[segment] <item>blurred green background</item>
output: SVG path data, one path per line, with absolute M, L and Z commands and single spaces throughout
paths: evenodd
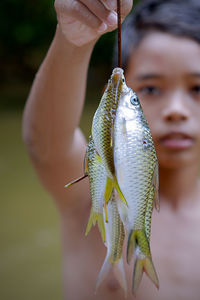
M 35 74 L 40 64 L 43 59 L 55 32 L 56 20 L 54 9 L 53 0 L 1 0 L 0 5 L 0 55 L 1 59 L 0 64 L 1 68 L 0 77 L 0 200 L 0 299 L 7 300 L 15 299 L 16 300 L 33 299 L 41 300 L 62 299 L 62 276 L 59 219 L 55 206 L 51 198 L 41 186 L 28 158 L 21 134 L 21 124 L 23 109 Z M 105 35 L 96 45 L 92 58 L 89 71 L 86 103 L 80 125 L 88 137 L 92 117 L 100 98 L 102 90 L 107 80 L 111 70 L 112 51 L 115 33 Z

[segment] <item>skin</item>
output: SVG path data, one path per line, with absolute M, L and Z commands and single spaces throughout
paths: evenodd
M 199 299 L 200 292 L 198 259 L 200 251 L 200 241 L 198 237 L 198 229 L 200 225 L 200 186 L 198 176 L 198 163 L 200 159 L 200 78 L 191 74 L 200 72 L 200 46 L 190 39 L 174 37 L 165 33 L 152 32 L 145 37 L 131 56 L 126 74 L 127 84 L 138 93 L 155 141 L 160 167 L 160 191 L 161 211 L 153 213 L 151 242 L 153 259 L 160 281 L 159 293 L 149 280 L 144 276 L 136 299 L 193 299 Z M 89 59 L 94 45 L 100 35 L 99 28 L 105 22 L 108 32 L 117 25 L 108 25 L 106 18 L 111 11 L 106 8 L 102 11 L 101 1 L 96 1 L 91 15 L 91 1 L 76 1 L 78 8 L 74 11 L 74 1 L 56 1 L 55 5 L 59 24 L 51 47 L 36 77 L 26 105 L 23 121 L 23 136 L 33 164 L 42 183 L 55 199 L 60 215 L 62 232 L 64 287 L 64 299 L 94 299 L 94 289 L 96 279 L 106 254 L 106 250 L 95 227 L 86 239 L 84 234 L 90 211 L 90 199 L 87 179 L 65 191 L 63 187 L 68 181 L 83 174 L 82 166 L 86 147 L 86 142 L 78 126 L 83 104 Z M 111 273 L 97 293 L 95 299 L 122 299 L 123 293 Z M 124 1 L 122 11 L 124 18 L 131 7 L 131 1 Z M 127 277 L 130 285 L 132 273 L 132 266 L 127 268 Z M 74 21 L 74 35 L 70 36 L 70 23 Z M 78 38 L 81 23 L 85 29 Z M 188 134 L 186 139 L 182 134 L 180 139 L 180 131 Z M 80 9 L 83 2 L 87 13 Z M 76 34 L 76 40 L 72 39 Z M 129 295 L 128 299 L 134 298 Z

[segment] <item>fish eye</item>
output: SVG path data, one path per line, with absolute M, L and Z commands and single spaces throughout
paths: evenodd
M 125 79 L 123 77 L 122 80 L 123 84 L 125 81 Z
M 132 95 L 134 96 L 131 96 L 130 101 L 132 105 L 138 105 L 139 104 L 139 100 L 137 96 L 136 95 Z

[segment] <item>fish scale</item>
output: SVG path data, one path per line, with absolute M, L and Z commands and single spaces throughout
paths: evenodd
M 121 214 L 123 217 L 124 224 L 128 231 L 127 260 L 129 264 L 134 253 L 134 260 L 135 260 L 133 276 L 133 283 L 132 288 L 134 293 L 137 290 L 144 270 L 158 288 L 158 278 L 151 258 L 150 243 L 150 234 L 152 207 L 158 185 L 157 176 L 157 157 L 153 141 L 148 124 L 143 113 L 138 97 L 132 90 L 127 88 L 126 92 L 120 95 L 114 126 L 114 137 L 113 141 L 114 147 L 114 161 L 116 176 L 121 191 L 127 201 L 128 207 L 123 206 Z
M 125 235 L 123 223 L 121 221 L 120 216 L 118 212 L 117 205 L 116 201 L 113 198 L 110 203 L 107 205 L 111 206 L 112 204 L 112 208 L 111 210 L 109 206 L 108 209 L 108 216 L 109 222 L 113 223 L 112 224 L 113 230 L 111 237 L 112 243 L 111 241 L 112 247 L 112 249 L 111 254 L 109 258 L 109 260 L 111 263 L 115 263 L 119 261 L 121 259 L 122 253 L 123 243 Z
M 150 248 L 151 220 L 153 205 L 159 210 L 158 191 L 158 166 L 156 154 L 153 142 L 148 124 L 145 118 L 137 96 L 131 89 L 126 86 L 123 70 L 119 68 L 114 68 L 112 74 L 98 108 L 94 116 L 92 126 L 92 133 L 87 148 L 85 158 L 85 176 L 89 177 L 92 206 L 88 223 L 86 230 L 86 236 L 93 225 L 98 224 L 103 240 L 107 247 L 107 254 L 97 280 L 96 289 L 112 267 L 117 278 L 127 294 L 127 285 L 122 256 L 122 247 L 124 240 L 124 228 L 128 231 L 127 254 L 127 260 L 128 264 L 134 255 L 134 265 L 132 281 L 132 291 L 135 293 L 140 283 L 144 270 L 158 288 L 158 278 L 152 260 Z M 81 180 L 78 178 L 65 186 L 68 187 Z
M 105 92 L 104 93 L 99 105 L 95 113 L 92 124 L 92 135 L 94 140 L 95 146 L 102 160 L 107 172 L 108 176 L 112 178 L 115 171 L 113 158 L 112 137 L 113 133 L 112 130 L 116 113 L 116 109 L 118 105 L 118 102 L 121 91 L 122 83 L 122 79 L 118 80 L 115 77 L 119 68 L 116 68 L 111 77 L 109 81 Z
M 87 173 L 89 178 L 90 186 L 90 191 L 92 202 L 92 206 L 88 223 L 86 230 L 86 234 L 87 236 L 89 232 L 91 228 L 97 222 L 102 238 L 104 242 L 106 240 L 106 236 L 104 223 L 103 216 L 104 194 L 105 189 L 106 185 L 107 175 L 106 171 L 100 159 L 98 156 L 92 137 L 90 136 L 88 145 L 87 146 L 85 158 L 85 173 Z

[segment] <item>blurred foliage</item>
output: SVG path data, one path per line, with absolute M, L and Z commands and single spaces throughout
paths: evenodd
M 22 108 L 24 104 L 34 76 L 40 64 L 46 53 L 54 34 L 56 26 L 56 16 L 54 8 L 54 0 L 0 0 L 0 34 L 1 38 L 0 43 L 1 70 L 0 75 L 0 109 L 4 108 L 9 109 Z M 98 78 L 102 80 L 107 80 L 107 76 L 106 71 L 109 75 L 111 65 L 113 49 L 113 45 L 115 38 L 115 31 L 102 37 L 97 44 L 94 50 L 90 66 L 95 70 L 97 78 L 96 82 L 99 82 Z M 133 3 L 137 3 L 137 0 Z
M 53 7 L 53 0 L 45 0 L 35 1 L 31 0 L 27 1 L 23 0 L 4 0 L 0 2 L 0 23 L 1 21 L 0 30 L 1 39 L 0 46 L 0 52 L 2 59 L 1 65 L 3 66 L 4 76 L 1 72 L 1 82 L 18 77 L 28 80 L 32 77 L 32 73 L 37 67 L 47 49 L 47 46 L 52 38 L 55 30 L 56 18 Z
M 33 77 L 47 50 L 54 33 L 56 24 L 56 16 L 54 11 L 53 0 L 44 0 L 40 1 L 34 0 L 2 0 L 0 3 L 0 33 L 1 37 L 0 46 L 1 67 L 0 80 L 0 108 L 21 108 L 24 104 Z

